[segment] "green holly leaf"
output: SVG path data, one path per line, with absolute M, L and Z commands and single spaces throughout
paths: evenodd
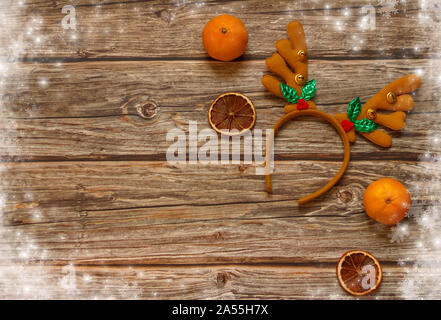
M 305 100 L 306 101 L 310 100 L 314 97 L 316 90 L 316 84 L 314 79 L 308 81 L 302 89 L 301 97 L 300 98 Z
M 285 84 L 281 84 L 280 87 L 281 87 L 281 91 L 286 100 L 291 103 L 297 103 L 300 98 L 297 93 L 295 89 Z
M 355 123 L 356 119 L 360 113 L 361 111 L 361 103 L 359 97 L 357 97 L 349 103 L 349 106 L 347 110 L 347 113 L 349 120 Z
M 377 129 L 378 127 L 378 125 L 372 121 L 368 119 L 360 119 L 362 120 L 358 120 L 354 121 L 354 126 L 357 131 L 365 133 L 369 133 Z

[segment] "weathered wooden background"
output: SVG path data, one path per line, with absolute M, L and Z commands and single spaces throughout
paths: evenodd
M 412 219 L 408 219 L 409 235 L 401 242 L 391 242 L 392 229 L 371 221 L 363 211 L 362 194 L 369 183 L 386 175 L 402 181 L 411 192 L 414 214 L 440 203 L 441 186 L 429 181 L 441 171 L 441 167 L 423 155 L 440 152 L 441 146 L 432 142 L 441 124 L 439 76 L 441 69 L 440 44 L 431 36 L 440 30 L 440 7 L 422 8 L 416 0 L 396 5 L 390 15 L 375 1 L 174 1 L 84 0 L 72 1 L 7 1 L 0 4 L 5 18 L 15 21 L 6 32 L 0 31 L 0 44 L 15 40 L 29 44 L 18 57 L 18 62 L 7 61 L 8 71 L 1 98 L 1 185 L 4 201 L 1 238 L 0 297 L 99 298 L 187 299 L 250 298 L 351 298 L 338 285 L 334 271 L 338 259 L 347 249 L 364 249 L 378 257 L 385 270 L 383 285 L 371 298 L 403 298 L 401 285 L 417 251 L 415 242 L 422 234 Z M 325 123 L 312 119 L 287 125 L 275 143 L 276 165 L 273 195 L 266 194 L 263 176 L 256 176 L 253 165 L 169 165 L 166 160 L 166 133 L 173 128 L 188 129 L 188 121 L 197 121 L 199 129 L 207 128 L 207 108 L 216 95 L 229 91 L 241 91 L 252 99 L 258 110 L 256 128 L 269 129 L 283 113 L 283 101 L 266 93 L 259 80 L 266 71 L 264 59 L 273 53 L 275 41 L 286 36 L 285 25 L 295 18 L 304 24 L 309 54 L 310 77 L 317 80 L 318 89 L 315 101 L 320 108 L 330 113 L 342 112 L 356 95 L 364 102 L 390 81 L 409 73 L 421 73 L 424 85 L 415 95 L 415 108 L 408 116 L 405 130 L 393 134 L 393 147 L 382 150 L 359 136 L 351 151 L 352 162 L 342 181 L 323 197 L 299 209 L 295 200 L 321 187 L 340 167 L 343 147 L 336 133 Z M 241 18 L 250 32 L 246 54 L 236 62 L 224 63 L 207 58 L 199 34 L 209 18 L 226 12 Z M 77 30 L 62 29 L 63 6 L 73 4 L 76 8 Z M 377 26 L 371 31 L 359 27 L 365 5 L 374 5 Z M 441 298 L 441 291 L 431 287 L 430 297 L 422 286 L 420 298 Z M 421 19 L 431 19 L 431 25 L 421 23 Z M 19 277 L 10 267 L 19 266 Z

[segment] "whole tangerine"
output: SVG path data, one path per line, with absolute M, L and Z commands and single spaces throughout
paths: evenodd
M 365 210 L 369 217 L 385 225 L 395 225 L 406 216 L 411 206 L 411 200 L 409 192 L 403 184 L 398 181 L 391 178 L 383 178 L 371 183 L 364 192 L 363 202 Z
M 245 51 L 248 41 L 248 33 L 246 27 L 240 19 L 231 15 L 221 15 L 213 18 L 206 24 L 202 32 L 202 41 L 205 49 L 209 55 L 211 57 L 217 60 L 226 61 L 231 61 L 241 56 Z

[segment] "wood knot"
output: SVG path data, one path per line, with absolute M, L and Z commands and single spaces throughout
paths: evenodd
M 337 197 L 340 201 L 344 203 L 348 203 L 352 201 L 353 197 L 353 195 L 351 191 L 345 190 L 339 190 L 337 193 Z
M 78 55 L 82 58 L 87 58 L 89 54 L 88 53 L 87 51 L 83 49 L 79 49 L 77 52 Z
M 123 120 L 131 123 L 137 125 L 145 125 L 145 119 L 151 120 L 155 119 L 159 116 L 160 108 L 156 102 L 152 100 L 146 95 L 141 94 L 133 97 L 128 98 L 125 102 L 121 108 L 122 110 Z
M 84 191 L 87 189 L 83 186 L 85 185 L 79 184 L 78 183 L 75 187 L 76 190 L 79 191 Z
M 159 108 L 155 102 L 151 101 L 147 101 L 146 103 L 142 105 L 137 107 L 137 111 L 141 117 L 145 118 L 146 119 L 152 119 L 157 116 L 159 109 Z
M 84 210 L 80 210 L 78 213 L 78 216 L 81 218 L 88 217 L 88 212 Z
M 223 239 L 223 236 L 221 232 L 217 232 L 214 234 L 214 238 L 217 240 Z
M 229 278 L 228 274 L 223 272 L 221 272 L 217 274 L 217 276 L 216 283 L 218 288 L 222 288 L 225 287 L 226 283 L 228 282 Z
M 239 171 L 240 173 L 244 173 L 248 168 L 250 165 L 248 165 L 242 164 L 244 165 L 239 165 Z
M 172 15 L 168 10 L 164 9 L 157 12 L 156 13 L 157 16 L 162 20 L 168 23 L 170 23 L 172 19 Z

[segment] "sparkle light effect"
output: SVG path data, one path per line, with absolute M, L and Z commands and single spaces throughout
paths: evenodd
M 12 298 L 73 298 L 77 297 L 98 299 L 136 298 L 140 297 L 161 298 L 161 292 L 156 288 L 146 292 L 138 288 L 138 283 L 156 280 L 147 273 L 134 268 L 120 268 L 116 272 L 112 268 L 100 267 L 100 271 L 95 273 L 67 261 L 65 266 L 56 267 L 49 273 L 48 268 L 38 261 L 50 260 L 54 255 L 39 244 L 38 236 L 29 232 L 29 228 L 11 225 L 7 214 L 12 210 L 7 203 L 18 199 L 7 199 L 8 180 L 3 179 L 8 165 L 0 164 L 0 238 L 4 240 L 2 247 L 3 255 L 0 259 L 0 292 L 13 294 Z M 399 286 L 397 295 L 407 298 L 429 298 L 434 295 L 441 296 L 441 209 L 434 205 L 418 212 L 412 211 L 411 217 L 392 229 L 389 240 L 398 246 L 406 244 L 418 250 L 416 256 L 403 256 L 399 264 L 406 267 L 406 276 Z M 41 77 L 34 83 L 29 83 L 27 75 L 17 62 L 31 51 L 47 46 L 51 40 L 43 31 L 44 19 L 37 15 L 31 16 L 23 27 L 14 17 L 24 16 L 19 12 L 26 9 L 26 1 L 2 0 L 0 4 L 0 29 L 5 34 L 11 34 L 0 53 L 0 97 L 11 90 L 9 78 L 21 73 L 21 87 L 34 86 L 42 90 L 50 90 L 52 79 Z M 335 8 L 331 1 L 313 1 L 316 8 L 323 8 L 323 20 L 330 29 L 342 35 L 343 47 L 358 55 L 375 44 L 385 54 L 390 35 L 383 35 L 375 30 L 368 30 L 369 19 L 354 8 Z M 430 181 L 422 181 L 419 188 L 411 191 L 415 193 L 427 194 L 431 201 L 436 199 L 441 181 L 441 155 L 428 151 L 417 166 L 433 175 Z M 91 39 L 97 33 L 110 38 L 114 34 L 124 34 L 127 30 L 123 22 L 114 26 L 97 23 L 94 28 L 67 32 L 60 29 L 60 38 L 67 47 L 74 47 L 84 37 Z M 377 9 L 377 16 L 385 18 L 380 21 L 389 25 L 394 23 L 393 16 L 405 13 L 406 0 L 373 0 L 366 2 Z M 420 12 L 416 15 L 418 27 L 429 28 L 440 19 L 439 0 L 419 0 Z M 287 16 L 275 16 L 271 24 L 280 29 L 280 25 L 292 19 L 303 19 L 306 14 L 297 8 L 302 7 L 290 1 L 286 6 Z M 179 15 L 186 10 L 195 16 L 207 11 L 207 3 L 185 0 L 177 0 L 175 4 Z M 20 142 L 11 137 L 1 141 L 3 154 L 20 154 Z M 441 88 L 441 75 L 430 74 L 431 66 L 419 66 L 413 72 L 431 79 L 435 88 Z M 313 297 L 339 299 L 347 296 L 339 294 L 340 289 L 337 284 L 332 292 L 311 289 L 308 293 Z M 408 44 L 408 55 L 422 55 L 427 49 L 426 40 L 417 39 L 414 44 Z M 224 5 L 218 8 L 217 14 L 247 12 L 248 4 L 244 2 L 233 7 Z M 29 208 L 29 219 L 33 222 L 45 221 L 47 213 L 36 208 Z M 441 142 L 441 127 L 430 130 L 436 135 L 426 138 L 437 151 Z M 104 21 L 109 8 L 97 5 L 93 16 L 99 22 Z M 1 125 L 11 133 L 19 126 L 14 120 L 1 118 Z M 141 19 L 145 13 L 141 3 L 131 6 L 134 19 Z M 33 192 L 27 192 L 22 196 L 26 203 L 36 202 Z M 434 42 L 441 42 L 439 33 L 426 34 Z M 63 73 L 63 62 L 58 62 L 54 64 Z M 60 235 L 60 241 L 70 241 L 68 236 Z M 93 286 L 101 289 L 93 293 L 87 289 Z M 411 238 L 417 229 L 421 235 L 416 239 Z M 169 20 L 173 23 L 174 15 L 170 14 Z M 79 255 L 82 249 L 76 249 L 75 254 Z M 312 2 L 304 1 L 305 6 Z M 181 283 L 180 288 L 185 289 Z
M 0 168 L 0 240 L 2 238 L 0 262 L 0 299 L 68 299 L 79 298 L 86 299 L 90 298 L 103 299 L 137 299 L 144 293 L 138 287 L 138 282 L 143 280 L 131 276 L 130 267 L 120 269 L 116 272 L 111 268 L 101 268 L 98 275 L 87 272 L 69 262 L 63 267 L 49 267 L 44 264 L 53 257 L 53 253 L 47 251 L 41 244 L 41 238 L 31 232 L 30 223 L 45 221 L 46 215 L 37 207 L 37 200 L 32 192 L 27 192 L 25 183 L 21 186 L 23 193 L 17 192 L 12 196 L 8 195 L 12 187 L 7 174 L 9 164 L 1 163 Z M 16 18 L 26 16 L 22 10 L 28 9 L 25 1 L 1 0 L 0 8 L 0 99 L 8 95 L 12 91 L 25 91 L 31 87 L 36 87 L 40 90 L 50 90 L 51 83 L 50 78 L 40 77 L 34 84 L 30 79 L 28 69 L 22 67 L 20 60 L 32 52 L 37 52 L 45 43 L 45 35 L 40 30 L 45 21 L 37 15 L 32 16 L 32 10 L 28 10 L 28 19 L 25 24 Z M 16 155 L 21 153 L 20 141 L 15 138 L 19 124 L 11 118 L 1 116 L 0 124 L 5 133 L 0 143 L 3 155 Z M 10 204 L 17 201 L 25 204 L 29 210 L 26 218 L 29 222 L 22 225 L 15 225 L 11 219 L 14 215 L 14 206 Z M 8 114 L 5 105 L 6 101 L 0 100 L 0 104 L 3 114 Z M 59 62 L 54 65 L 63 73 L 63 64 Z M 34 63 L 34 69 L 38 71 L 38 64 Z M 91 292 L 89 287 L 99 288 Z M 64 240 L 64 236 L 60 236 L 60 240 Z M 112 280 L 106 282 L 107 278 Z
M 405 256 L 400 260 L 411 264 L 406 268 L 406 275 L 398 288 L 402 297 L 410 299 L 425 298 L 429 298 L 439 296 L 441 292 L 441 239 L 440 235 L 441 225 L 441 208 L 435 204 L 425 210 L 413 212 L 408 222 L 413 225 L 413 232 L 418 231 L 419 236 L 412 245 L 416 254 L 412 256 Z M 441 155 L 433 155 L 427 152 L 419 164 L 420 170 L 425 171 L 430 175 L 432 175 L 432 179 L 428 181 L 423 181 L 421 187 L 418 191 L 422 194 L 427 194 L 431 200 L 435 201 L 440 191 L 441 177 Z M 392 239 L 397 238 L 404 241 L 407 237 L 411 238 L 411 234 L 402 232 L 400 225 L 394 231 L 392 235 Z
M 409 299 L 418 299 L 423 298 L 428 299 L 441 296 L 441 209 L 436 203 L 440 191 L 441 181 L 441 154 L 435 151 L 440 149 L 441 136 L 439 133 L 441 128 L 440 119 L 434 113 L 430 134 L 427 138 L 430 149 L 422 156 L 418 165 L 418 170 L 425 171 L 432 178 L 426 181 L 421 181 L 419 187 L 414 191 L 427 196 L 434 204 L 426 209 L 411 210 L 411 215 L 407 224 L 412 225 L 412 232 L 418 231 L 419 237 L 412 242 L 413 251 L 418 253 L 411 256 L 402 256 L 401 263 L 407 263 L 406 274 L 398 289 L 400 296 Z M 440 1 L 430 0 L 420 0 L 419 23 L 421 27 L 432 27 L 441 17 L 439 9 L 435 10 Z M 423 85 L 431 81 L 435 91 L 441 89 L 441 78 L 432 73 L 434 67 L 430 61 L 427 69 L 419 68 L 414 71 L 424 78 Z M 391 237 L 391 241 L 398 239 L 402 241 L 413 236 L 410 232 L 402 232 L 401 224 L 394 229 Z M 441 35 L 438 31 L 428 34 L 427 42 L 440 43 Z M 420 51 L 420 47 L 415 45 L 415 51 Z

